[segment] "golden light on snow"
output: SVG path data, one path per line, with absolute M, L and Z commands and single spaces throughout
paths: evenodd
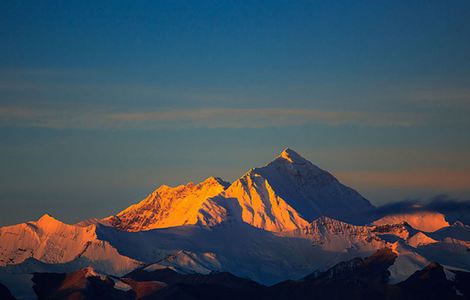
M 444 215 L 440 213 L 422 211 L 424 212 L 418 212 L 399 214 L 387 216 L 373 222 L 375 225 L 398 224 L 406 222 L 414 228 L 420 230 L 427 232 L 433 232 L 442 228 L 450 225 L 446 220 Z

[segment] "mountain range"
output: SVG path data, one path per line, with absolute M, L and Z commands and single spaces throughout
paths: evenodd
M 443 214 L 428 211 L 384 216 L 372 222 L 368 220 L 375 208 L 367 199 L 291 149 L 287 149 L 265 166 L 251 169 L 233 182 L 229 183 L 217 177 L 210 177 L 198 184 L 191 183 L 174 187 L 160 186 L 141 201 L 109 217 L 85 220 L 73 225 L 66 224 L 45 213 L 39 220 L 0 228 L 0 293 L 21 299 L 102 299 L 105 294 L 115 299 L 214 299 L 229 295 L 242 297 L 281 299 L 293 291 L 296 298 L 311 297 L 342 299 L 338 287 L 351 287 L 351 299 L 365 299 L 369 295 L 385 299 L 421 299 L 421 295 L 429 296 L 424 287 L 435 285 L 449 299 L 470 296 L 465 287 L 470 269 L 470 227 L 460 222 L 449 224 Z

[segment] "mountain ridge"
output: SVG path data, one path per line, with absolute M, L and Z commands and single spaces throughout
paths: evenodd
M 470 270 L 470 261 L 467 254 L 470 248 L 470 227 L 457 222 L 449 226 L 443 215 L 418 212 L 414 214 L 386 217 L 361 225 L 347 221 L 345 212 L 359 214 L 371 209 L 371 204 L 357 192 L 341 183 L 332 175 L 313 164 L 292 149 L 287 149 L 263 167 L 252 168 L 231 184 L 217 177 L 210 177 L 199 183 L 189 183 L 172 187 L 163 184 L 141 201 L 112 216 L 102 219 L 88 219 L 74 225 L 66 224 L 46 213 L 37 220 L 10 226 L 0 227 L 0 279 L 16 277 L 27 283 L 30 272 L 72 272 L 88 266 L 111 279 L 144 267 L 151 271 L 169 270 L 194 279 L 217 272 L 228 272 L 240 277 L 249 278 L 261 284 L 271 285 L 286 280 L 302 278 L 311 273 L 320 274 L 339 263 L 355 259 L 350 266 L 363 263 L 364 259 L 380 249 L 389 249 L 396 257 L 383 274 L 389 274 L 389 285 L 401 282 L 433 261 L 462 270 Z M 140 292 L 148 287 L 132 282 Z M 351 212 L 350 205 L 358 208 Z M 107 281 L 106 285 L 112 288 L 112 283 Z M 19 291 L 13 286 L 15 296 Z M 181 286 L 171 286 L 178 290 Z
M 190 183 L 173 187 L 162 185 L 140 202 L 132 205 L 114 216 L 103 219 L 103 222 L 108 222 L 113 226 L 126 231 L 138 231 L 192 224 L 199 224 L 205 226 L 213 226 L 229 219 L 246 223 L 265 230 L 279 232 L 301 229 L 320 216 L 328 216 L 339 219 L 345 219 L 348 215 L 363 213 L 375 207 L 356 191 L 340 183 L 334 176 L 318 167 L 290 148 L 285 148 L 274 160 L 262 167 L 252 169 L 230 184 L 216 177 L 210 177 L 198 184 Z

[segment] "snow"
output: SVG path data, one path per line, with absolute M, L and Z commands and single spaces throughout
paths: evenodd
M 38 221 L 3 227 L 0 228 L 0 265 L 4 266 L 21 264 L 28 259 L 33 258 L 44 263 L 52 264 L 56 265 L 69 263 L 70 265 L 81 266 L 91 264 L 103 271 L 112 274 L 121 275 L 142 265 L 137 261 L 121 255 L 118 251 L 105 241 L 98 240 L 96 234 L 96 225 L 91 225 L 86 227 L 71 225 L 63 223 L 48 215 L 44 215 Z M 38 264 L 29 266 L 36 269 Z
M 442 240 L 446 238 L 446 237 L 450 237 L 456 239 L 470 242 L 470 226 L 464 224 L 460 222 L 456 222 L 450 226 L 442 228 L 441 229 L 437 231 L 432 233 L 431 236 L 435 239 Z
M 29 272 L 68 272 L 90 266 L 89 274 L 109 274 L 119 276 L 145 265 L 147 271 L 169 268 L 183 274 L 197 273 L 206 274 L 215 271 L 225 271 L 266 284 L 272 284 L 283 280 L 301 278 L 317 270 L 325 270 L 338 263 L 357 257 L 365 257 L 384 247 L 391 247 L 399 257 L 389 269 L 392 283 L 400 282 L 433 260 L 452 268 L 470 269 L 470 260 L 468 256 L 470 229 L 462 224 L 449 226 L 442 214 L 425 212 L 388 216 L 377 221 L 371 226 L 358 226 L 342 221 L 348 213 L 359 213 L 369 209 L 373 206 L 357 192 L 343 185 L 329 173 L 312 164 L 291 149 L 286 149 L 275 160 L 263 167 L 252 169 L 231 184 L 213 176 L 198 184 L 190 183 L 175 187 L 161 186 L 142 201 L 111 217 L 102 220 L 90 219 L 74 225 L 65 224 L 47 214 L 36 221 L 0 228 L 0 265 L 3 271 L 16 276 Z M 115 288 L 124 290 L 128 288 L 126 284 L 115 281 Z M 395 243 L 388 242 L 385 236 L 395 235 Z
M 204 274 L 208 274 L 214 271 L 218 271 L 220 268 L 220 263 L 218 262 L 214 253 L 203 253 L 200 255 L 187 251 L 178 251 L 178 252 L 165 258 L 154 264 L 152 264 L 144 268 L 144 270 L 149 272 L 163 269 L 168 268 L 182 274 L 190 274 L 195 273 Z
M 101 280 L 105 280 L 108 278 L 107 275 L 100 273 L 95 271 L 93 267 L 89 266 L 85 268 L 82 270 L 86 273 L 84 274 L 85 278 L 93 277 L 97 277 Z
M 46 214 L 36 221 L 11 226 L 1 227 L 0 232 L 0 265 L 20 263 L 29 257 L 33 257 L 42 261 L 52 263 L 60 263 L 70 261 L 79 256 L 84 249 L 86 244 L 96 238 L 94 226 L 84 227 L 80 227 L 66 224 L 59 221 Z
M 415 252 L 410 248 L 400 242 L 396 242 L 392 247 L 395 253 L 398 255 L 393 265 L 388 268 L 388 270 L 390 273 L 389 284 L 393 284 L 398 283 L 405 280 L 414 273 L 419 270 L 427 266 L 430 262 L 424 257 L 420 255 Z
M 200 266 L 208 270 L 217 271 L 227 271 L 241 277 L 249 278 L 265 284 L 272 284 L 286 279 L 299 278 L 306 276 L 314 270 L 325 270 L 339 262 L 360 256 L 365 257 L 383 247 L 386 243 L 375 239 L 368 229 L 364 229 L 364 235 L 353 235 L 360 232 L 359 228 L 352 227 L 349 232 L 350 236 L 346 249 L 341 241 L 347 234 L 342 235 L 335 231 L 323 233 L 329 243 L 315 243 L 315 237 L 299 231 L 295 232 L 276 233 L 258 229 L 243 222 L 225 223 L 212 227 L 192 225 L 140 232 L 125 232 L 107 227 L 100 227 L 98 234 L 100 239 L 107 241 L 122 254 L 140 261 L 151 263 L 147 270 L 160 269 L 164 265 L 183 272 L 193 271 L 201 272 Z M 179 250 L 181 254 L 176 259 L 168 260 L 169 255 L 175 255 Z
M 368 201 L 356 191 L 340 183 L 334 176 L 305 159 L 293 150 L 287 148 L 275 160 L 263 167 L 253 169 L 253 173 L 258 175 L 267 180 L 277 195 L 284 200 L 297 211 L 299 215 L 309 222 L 320 216 L 328 216 L 340 219 L 353 214 L 364 212 L 373 208 L 372 204 Z
M 387 243 L 378 238 L 376 234 L 372 232 L 372 228 L 365 226 L 358 226 L 349 224 L 341 221 L 326 217 L 320 217 L 314 221 L 301 231 L 294 231 L 286 234 L 286 236 L 304 236 L 311 240 L 315 246 L 320 247 L 324 250 L 329 251 L 341 252 L 356 251 L 360 250 L 365 252 L 370 251 L 372 252 L 378 249 L 387 247 Z
M 450 270 L 444 267 L 444 272 L 447 280 L 451 281 L 455 281 L 456 275 L 452 270 Z
M 285 149 L 275 160 L 263 167 L 251 169 L 219 195 L 205 202 L 199 213 L 200 223 L 212 226 L 228 220 L 245 222 L 255 227 L 274 232 L 284 232 L 304 228 L 315 218 L 324 215 L 343 217 L 349 214 L 363 212 L 373 207 L 370 203 L 355 191 L 343 185 L 329 173 L 320 169 L 291 149 Z
M 407 223 L 415 229 L 426 232 L 433 232 L 445 227 L 449 226 L 449 223 L 445 220 L 445 216 L 443 214 L 435 212 L 419 211 L 418 212 L 399 214 L 389 215 L 382 218 L 373 222 L 374 225 L 379 225 L 398 224 Z
M 132 287 L 126 283 L 120 280 L 115 278 L 111 278 L 114 282 L 114 288 L 118 290 L 126 292 L 132 290 Z
M 437 243 L 430 244 L 417 248 L 416 252 L 432 261 L 436 261 L 443 265 L 449 266 L 451 268 L 467 270 L 470 270 L 470 255 L 469 257 L 470 242 L 460 240 L 451 238 L 446 238 L 442 241 Z
M 392 224 L 374 225 L 376 226 L 372 230 L 383 238 L 386 238 L 385 235 L 394 236 L 402 239 L 405 240 L 410 236 L 412 229 L 413 228 L 408 228 L 410 227 L 405 224 L 402 223 L 398 224 Z
M 415 248 L 426 245 L 430 244 L 437 243 L 437 241 L 429 237 L 425 234 L 421 232 L 419 232 L 417 233 L 407 240 L 408 245 L 409 245 Z
M 335 217 L 343 217 L 349 214 L 363 212 L 374 207 L 370 203 L 354 190 L 341 184 L 334 176 L 314 165 L 291 149 L 285 149 L 275 160 L 263 167 L 252 169 L 230 185 L 218 178 L 211 177 L 196 185 L 192 183 L 175 187 L 161 186 L 141 202 L 131 206 L 115 216 L 109 217 L 105 221 L 120 229 L 128 231 L 138 231 L 194 224 L 213 226 L 229 220 L 244 222 L 256 227 L 275 232 L 282 232 L 303 228 L 315 218 L 324 215 Z
M 270 231 L 279 232 L 302 228 L 308 224 L 286 201 L 277 195 L 266 179 L 255 173 L 249 172 L 236 181 L 225 191 L 219 196 L 212 199 L 210 211 L 206 209 L 206 205 L 200 212 L 201 215 L 213 215 L 212 211 L 217 211 L 212 207 L 216 205 L 226 214 L 222 216 L 218 215 L 214 217 L 218 220 L 224 221 L 228 219 L 229 214 L 232 220 L 247 223 L 255 227 Z M 208 224 L 215 223 L 214 220 L 209 220 L 204 219 Z
M 137 232 L 128 232 L 101 225 L 93 225 L 94 231 L 89 235 L 94 238 L 87 242 L 79 257 L 69 262 L 51 264 L 28 260 L 19 265 L 7 265 L 16 274 L 28 271 L 64 271 L 69 272 L 87 266 L 92 266 L 96 273 L 122 275 L 140 266 L 140 261 L 149 264 L 146 270 L 155 270 L 166 267 L 185 274 L 192 273 L 206 274 L 215 271 L 227 271 L 239 276 L 249 278 L 265 284 L 271 284 L 288 279 L 302 278 L 316 270 L 325 270 L 337 263 L 357 257 L 365 257 L 384 247 L 394 247 L 398 257 L 394 265 L 390 267 L 391 282 L 400 282 L 416 271 L 427 265 L 430 260 L 444 263 L 450 267 L 468 269 L 470 262 L 466 257 L 468 242 L 448 238 L 443 241 L 430 244 L 422 244 L 416 249 L 403 242 L 392 245 L 381 239 L 375 231 L 376 226 L 357 226 L 327 217 L 321 217 L 301 229 L 281 232 L 271 232 L 254 227 L 244 222 L 224 222 L 211 226 L 191 225 Z M 54 233 L 68 236 L 67 232 L 59 230 Z M 416 239 L 421 242 L 424 234 L 418 234 Z M 23 230 L 28 231 L 31 226 L 23 224 Z M 79 226 L 78 232 L 87 229 Z M 35 248 L 27 250 L 34 253 Z M 64 226 L 57 224 L 56 229 Z
M 95 218 L 91 218 L 89 219 L 83 220 L 73 225 L 77 226 L 86 227 L 88 227 L 87 226 L 99 224 L 107 226 L 111 226 L 110 222 L 103 219 Z
M 163 185 L 150 194 L 147 198 L 136 204 L 129 207 L 115 216 L 108 217 L 104 221 L 110 223 L 120 229 L 128 231 L 138 231 L 194 224 L 198 221 L 198 211 L 206 200 L 222 192 L 229 185 L 219 178 L 213 177 L 209 177 L 204 181 L 196 185 L 191 182 L 185 185 L 174 187 Z

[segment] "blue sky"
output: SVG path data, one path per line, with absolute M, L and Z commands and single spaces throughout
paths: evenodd
M 94 1 L 1 1 L 0 10 L 0 224 L 8 224 L 36 218 L 46 212 L 70 223 L 84 218 L 110 215 L 139 200 L 160 184 L 175 185 L 215 175 L 233 181 L 251 167 L 266 164 L 287 145 L 357 189 L 375 204 L 412 198 L 428 198 L 441 194 L 470 200 L 470 20 L 470 3 L 466 1 L 272 1 L 115 1 L 98 3 Z

